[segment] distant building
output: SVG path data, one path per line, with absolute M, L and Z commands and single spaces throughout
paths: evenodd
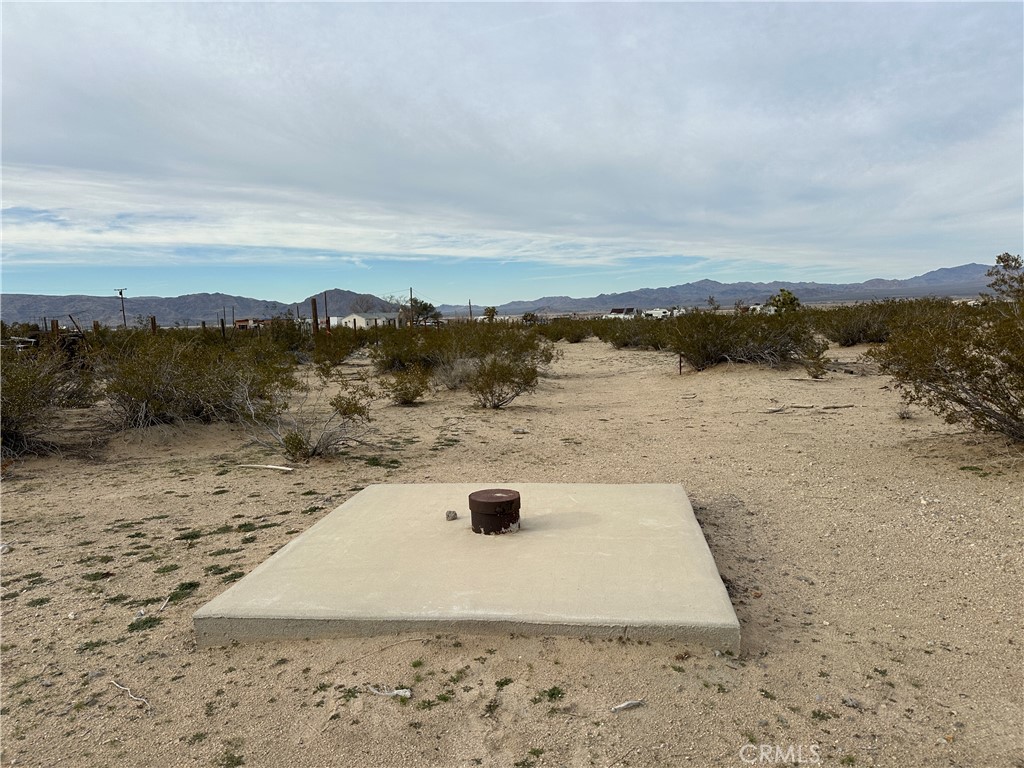
M 646 317 L 658 319 L 663 319 L 672 316 L 673 312 L 669 309 L 659 308 L 651 308 L 653 309 L 644 310 L 642 314 Z
M 405 327 L 406 319 L 400 312 L 371 312 L 367 313 L 352 313 L 343 317 L 329 319 L 332 328 L 341 326 L 360 329 L 380 327 Z
M 633 319 L 639 316 L 639 314 L 636 309 L 632 307 L 626 308 L 612 308 L 609 313 L 604 315 L 602 319 Z
M 478 316 L 474 316 L 473 320 L 476 322 L 514 323 L 521 322 L 521 317 L 494 315 L 493 318 L 489 318 L 485 315 L 480 315 Z
M 234 320 L 234 328 L 237 330 L 256 330 L 271 322 L 267 319 L 249 318 L 242 318 Z

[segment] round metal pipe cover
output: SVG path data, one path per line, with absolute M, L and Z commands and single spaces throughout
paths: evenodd
M 519 529 L 521 498 L 517 491 L 509 489 L 485 489 L 469 494 L 472 528 L 474 532 L 490 535 L 511 532 Z

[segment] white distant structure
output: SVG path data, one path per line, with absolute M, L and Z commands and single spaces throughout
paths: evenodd
M 749 311 L 755 314 L 774 315 L 776 312 L 776 307 L 772 305 L 753 304 L 749 307 Z
M 673 310 L 661 308 L 651 308 L 643 311 L 643 316 L 656 319 L 662 319 L 673 316 Z
M 332 328 L 343 326 L 349 328 L 364 329 L 378 327 L 405 327 L 406 319 L 398 312 L 369 312 L 367 313 L 351 313 L 343 317 L 330 317 L 330 324 Z
M 640 316 L 640 315 L 636 309 L 632 307 L 625 308 L 612 308 L 609 313 L 603 315 L 603 319 L 633 319 Z
M 488 323 L 486 322 L 504 323 L 521 322 L 521 317 L 494 315 L 493 318 L 489 318 L 485 315 L 473 316 L 474 322 L 479 322 Z

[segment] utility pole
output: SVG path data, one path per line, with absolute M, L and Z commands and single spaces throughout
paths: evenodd
M 415 318 L 413 304 L 413 289 L 414 288 L 410 287 L 409 317 L 410 330 L 414 326 L 415 322 Z
M 472 303 L 470 299 L 469 304 L 469 318 L 471 322 L 473 320 L 473 316 Z
M 123 323 L 124 327 L 127 328 L 127 324 L 125 311 L 124 298 L 123 294 L 126 288 L 115 289 L 120 297 L 121 303 L 121 308 Z

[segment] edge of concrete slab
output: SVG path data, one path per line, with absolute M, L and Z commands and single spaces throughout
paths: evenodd
M 740 651 L 740 624 L 727 624 L 678 626 L 547 623 L 501 620 L 479 620 L 457 619 L 444 620 L 350 619 L 293 619 L 239 618 L 207 615 L 194 617 L 197 647 L 203 649 L 255 641 L 288 641 L 373 636 L 403 632 L 494 634 L 518 634 L 526 636 L 541 636 L 554 635 L 576 637 L 614 638 L 625 637 L 636 640 L 672 639 L 735 653 Z

